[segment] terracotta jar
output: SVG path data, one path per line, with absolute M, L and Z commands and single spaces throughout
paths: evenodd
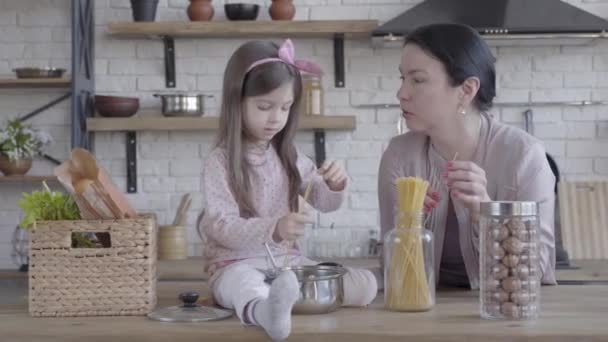
M 274 20 L 292 20 L 295 14 L 296 9 L 293 4 L 293 0 L 273 0 L 269 10 L 270 17 Z
M 32 159 L 20 159 L 15 161 L 11 161 L 8 157 L 4 155 L 0 155 L 0 170 L 4 175 L 9 176 L 24 175 L 31 169 L 32 165 Z
M 214 15 L 214 9 L 212 3 L 211 5 L 212 0 L 190 0 L 190 5 L 188 6 L 187 13 L 191 21 L 208 21 L 212 19 Z

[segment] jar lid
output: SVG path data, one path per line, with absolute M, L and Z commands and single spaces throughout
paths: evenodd
M 302 79 L 307 80 L 319 80 L 323 77 L 320 75 L 319 75 L 302 71 L 301 74 Z
M 488 216 L 500 216 L 504 215 L 513 216 L 524 216 L 537 215 L 538 211 L 538 207 L 537 202 L 527 201 L 495 201 L 491 202 L 482 202 L 480 205 L 480 214 Z

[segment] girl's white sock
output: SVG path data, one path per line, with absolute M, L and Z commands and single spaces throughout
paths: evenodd
M 269 291 L 268 298 L 259 300 L 253 304 L 253 322 L 262 327 L 273 341 L 279 341 L 284 340 L 289 336 L 291 329 L 291 314 L 292 308 L 299 296 L 299 285 L 294 272 L 290 271 L 284 271 L 273 281 Z
M 344 297 L 343 306 L 353 306 L 360 307 L 369 305 L 376 297 L 378 290 L 378 286 L 376 278 L 373 273 L 365 269 L 355 269 L 347 267 L 347 272 L 344 276 L 343 280 L 344 292 Z

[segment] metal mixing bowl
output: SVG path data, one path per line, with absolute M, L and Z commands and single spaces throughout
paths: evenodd
M 204 99 L 213 97 L 212 95 L 177 93 L 171 94 L 154 94 L 155 97 L 159 97 L 161 99 L 162 107 L 162 114 L 165 116 L 200 116 L 204 114 L 205 108 Z
M 336 310 L 342 305 L 344 297 L 343 282 L 343 277 L 346 271 L 343 267 L 336 266 L 314 265 L 308 266 L 295 266 L 284 269 L 294 271 L 300 285 L 300 296 L 293 308 L 292 313 L 297 314 L 320 314 L 332 312 Z M 271 283 L 275 277 L 275 273 L 273 269 L 264 271 L 267 283 Z

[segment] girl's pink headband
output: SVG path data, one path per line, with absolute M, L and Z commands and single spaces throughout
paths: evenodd
M 278 51 L 278 57 L 274 57 L 266 58 L 259 60 L 255 62 L 247 69 L 246 73 L 250 72 L 254 68 L 260 65 L 272 62 L 281 62 L 286 64 L 291 65 L 301 71 L 319 76 L 323 74 L 322 70 L 318 65 L 313 62 L 305 60 L 295 60 L 295 55 L 293 42 L 288 38 L 280 47 Z

